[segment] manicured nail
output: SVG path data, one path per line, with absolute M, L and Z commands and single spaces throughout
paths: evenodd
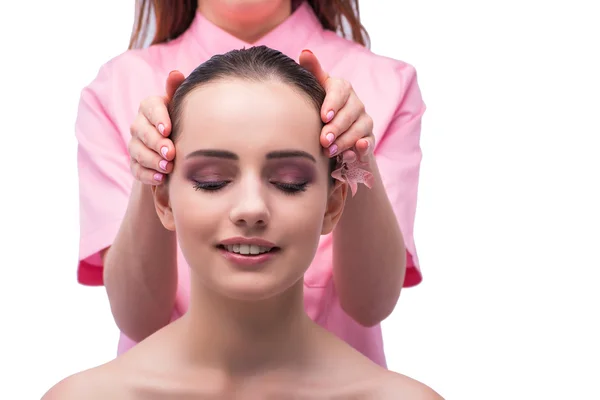
M 331 110 L 327 113 L 326 117 L 326 121 L 327 123 L 330 122 L 333 118 L 335 114 L 333 110 Z
M 326 138 L 329 144 L 330 144 L 334 141 L 335 137 L 336 136 L 332 133 L 328 133 L 326 136 Z
M 335 155 L 338 149 L 338 146 L 335 144 L 334 144 L 329 147 L 329 154 L 331 155 Z
M 160 150 L 162 155 L 166 158 L 167 156 L 168 151 L 168 147 L 164 146 L 160 148 L 162 149 Z
M 167 167 L 168 161 L 164 160 L 161 160 L 159 163 L 160 168 L 165 171 L 166 171 Z
M 161 122 L 157 127 L 159 132 L 160 132 L 161 135 L 164 135 L 164 130 L 165 128 L 163 124 Z
M 163 178 L 163 175 L 159 173 L 155 173 L 153 177 L 155 181 L 161 182 Z

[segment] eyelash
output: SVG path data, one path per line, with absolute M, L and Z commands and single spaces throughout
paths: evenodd
M 286 194 L 291 195 L 306 191 L 307 185 L 308 187 L 308 182 L 298 183 L 300 184 L 269 182 Z M 194 187 L 195 190 L 200 190 L 210 192 L 215 192 L 225 187 L 231 181 L 217 181 L 215 182 L 195 182 Z
M 305 182 L 297 184 L 287 183 L 280 183 L 270 182 L 273 184 L 279 189 L 285 193 L 285 194 L 292 195 L 297 194 L 297 193 L 306 191 L 307 186 L 309 182 Z
M 230 181 L 213 181 L 211 182 L 195 182 L 194 187 L 195 190 L 209 191 L 212 192 L 217 191 L 221 189 L 226 186 L 229 182 Z

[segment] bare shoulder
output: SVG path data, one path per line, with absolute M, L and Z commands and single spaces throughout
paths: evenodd
M 384 399 L 395 400 L 399 398 L 409 400 L 444 400 L 442 396 L 441 396 L 430 387 L 418 381 L 403 375 L 389 371 L 385 371 L 382 375 L 381 383 L 378 390 L 378 394 L 377 398 Z
M 439 394 L 425 384 L 401 374 L 393 372 L 379 366 L 348 345 L 335 340 L 323 353 L 330 352 L 328 359 L 333 360 L 333 364 L 329 364 L 327 372 L 318 371 L 327 377 L 327 381 L 332 385 L 332 398 L 346 399 L 353 398 L 380 400 L 445 400 Z
M 118 400 L 123 398 L 120 394 L 118 380 L 114 379 L 117 375 L 113 367 L 109 364 L 98 367 L 74 374 L 62 380 L 51 388 L 42 398 L 42 400 L 99 400 L 108 398 Z

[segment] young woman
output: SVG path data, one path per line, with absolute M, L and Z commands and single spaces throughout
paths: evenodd
M 421 157 L 419 145 L 421 115 L 425 112 L 413 68 L 405 63 L 374 55 L 363 46 L 363 35 L 355 2 L 348 0 L 299 2 L 288 0 L 200 0 L 154 1 L 153 6 L 156 17 L 154 44 L 147 48 L 130 50 L 104 65 L 96 78 L 82 93 L 76 128 L 79 150 L 81 228 L 79 280 L 86 285 L 105 284 L 115 320 L 122 333 L 119 354 L 185 313 L 189 305 L 191 287 L 188 266 L 177 246 L 175 234 L 162 226 L 154 211 L 151 187 L 162 182 L 172 169 L 177 153 L 169 137 L 171 130 L 165 99 L 149 97 L 162 91 L 164 78 L 175 68 L 183 72 L 170 74 L 168 95 L 193 68 L 216 54 L 262 44 L 281 51 L 300 62 L 315 74 L 327 93 L 320 114 L 324 123 L 320 139 L 326 154 L 332 157 L 352 148 L 365 162 L 378 164 L 372 190 L 359 192 L 348 200 L 344 214 L 333 234 L 322 237 L 314 261 L 305 276 L 305 308 L 312 319 L 382 366 L 386 366 L 380 324 L 394 309 L 402 286 L 416 285 L 421 279 L 412 233 L 416 206 L 418 174 Z M 343 16 L 348 20 L 354 42 L 342 38 L 335 33 L 343 24 Z M 144 42 L 143 29 L 135 29 L 132 43 Z M 141 101 L 140 114 L 132 121 Z M 139 11 L 140 23 L 144 21 L 144 12 Z M 289 134 L 283 130 L 279 133 L 286 138 Z
M 322 128 L 320 110 L 325 94 L 314 76 L 282 53 L 262 46 L 215 56 L 193 71 L 178 89 L 169 107 L 173 125 L 171 137 L 178 155 L 172 172 L 164 185 L 152 187 L 153 200 L 158 217 L 165 229 L 177 233 L 179 245 L 190 268 L 190 304 L 185 314 L 110 363 L 66 379 L 49 391 L 44 399 L 98 399 L 217 398 L 264 399 L 271 398 L 408 399 L 441 399 L 431 388 L 380 367 L 316 324 L 304 311 L 304 276 L 318 249 L 320 236 L 330 234 L 341 218 L 350 184 L 359 179 L 375 184 L 370 178 L 378 174 L 375 163 L 369 167 L 356 161 L 325 157 L 318 138 Z

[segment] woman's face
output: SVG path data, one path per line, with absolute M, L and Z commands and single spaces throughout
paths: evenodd
M 324 156 L 318 139 L 321 128 L 319 113 L 306 96 L 278 81 L 254 82 L 232 79 L 213 82 L 193 90 L 183 102 L 179 135 L 175 145 L 177 157 L 168 185 L 156 189 L 155 196 L 158 212 L 166 228 L 176 230 L 181 249 L 194 274 L 206 286 L 232 298 L 251 300 L 267 298 L 279 294 L 300 280 L 314 257 L 321 234 L 327 234 L 332 230 L 341 213 L 346 194 L 346 186 L 340 185 L 330 186 L 329 160 Z

